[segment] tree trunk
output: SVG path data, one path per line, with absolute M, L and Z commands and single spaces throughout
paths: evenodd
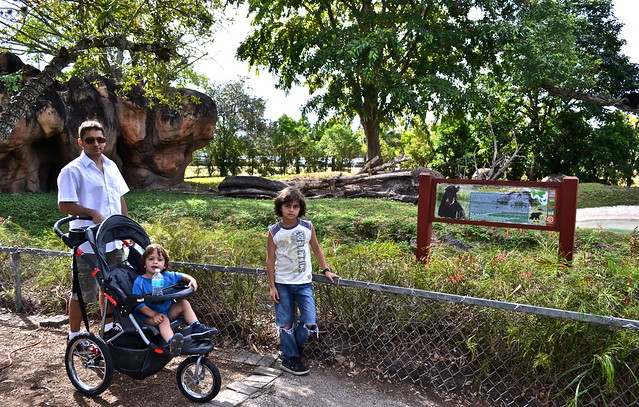
M 43 93 L 46 88 L 53 84 L 56 78 L 60 73 L 62 69 L 71 63 L 74 59 L 70 53 L 64 52 L 61 55 L 54 57 L 51 62 L 37 77 L 26 83 L 19 93 L 15 95 L 0 116 L 0 142 L 7 140 L 17 124 L 24 117 L 29 108 L 34 105 L 38 96 Z
M 367 152 L 366 156 L 368 161 L 369 161 L 376 157 L 381 157 L 381 151 L 379 133 L 379 125 L 378 120 L 369 118 L 368 120 L 361 118 L 361 122 L 364 132 L 366 139 L 367 148 Z

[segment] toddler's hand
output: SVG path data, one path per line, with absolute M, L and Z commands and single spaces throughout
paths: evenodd
M 193 290 L 196 291 L 197 291 L 198 287 L 197 281 L 193 278 L 189 281 L 189 282 L 188 286 L 193 287 Z

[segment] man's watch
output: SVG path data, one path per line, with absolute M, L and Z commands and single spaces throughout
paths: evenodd
M 332 271 L 330 267 L 327 267 L 323 269 L 322 272 L 324 274 L 326 274 L 326 272 L 330 272 Z

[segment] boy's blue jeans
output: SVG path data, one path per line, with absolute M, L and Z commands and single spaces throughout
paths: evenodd
M 275 303 L 275 317 L 276 325 L 279 329 L 281 352 L 280 359 L 285 360 L 300 356 L 300 349 L 305 343 L 311 333 L 318 332 L 317 321 L 316 307 L 312 283 L 302 284 L 283 284 L 277 283 L 275 284 L 279 294 L 279 303 Z M 299 308 L 299 319 L 296 318 L 296 309 Z M 289 330 L 283 328 L 290 325 Z

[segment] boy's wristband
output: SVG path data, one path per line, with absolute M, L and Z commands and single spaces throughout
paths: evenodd
M 326 274 L 326 272 L 330 272 L 332 271 L 330 267 L 327 267 L 323 269 L 322 272 L 324 274 Z

